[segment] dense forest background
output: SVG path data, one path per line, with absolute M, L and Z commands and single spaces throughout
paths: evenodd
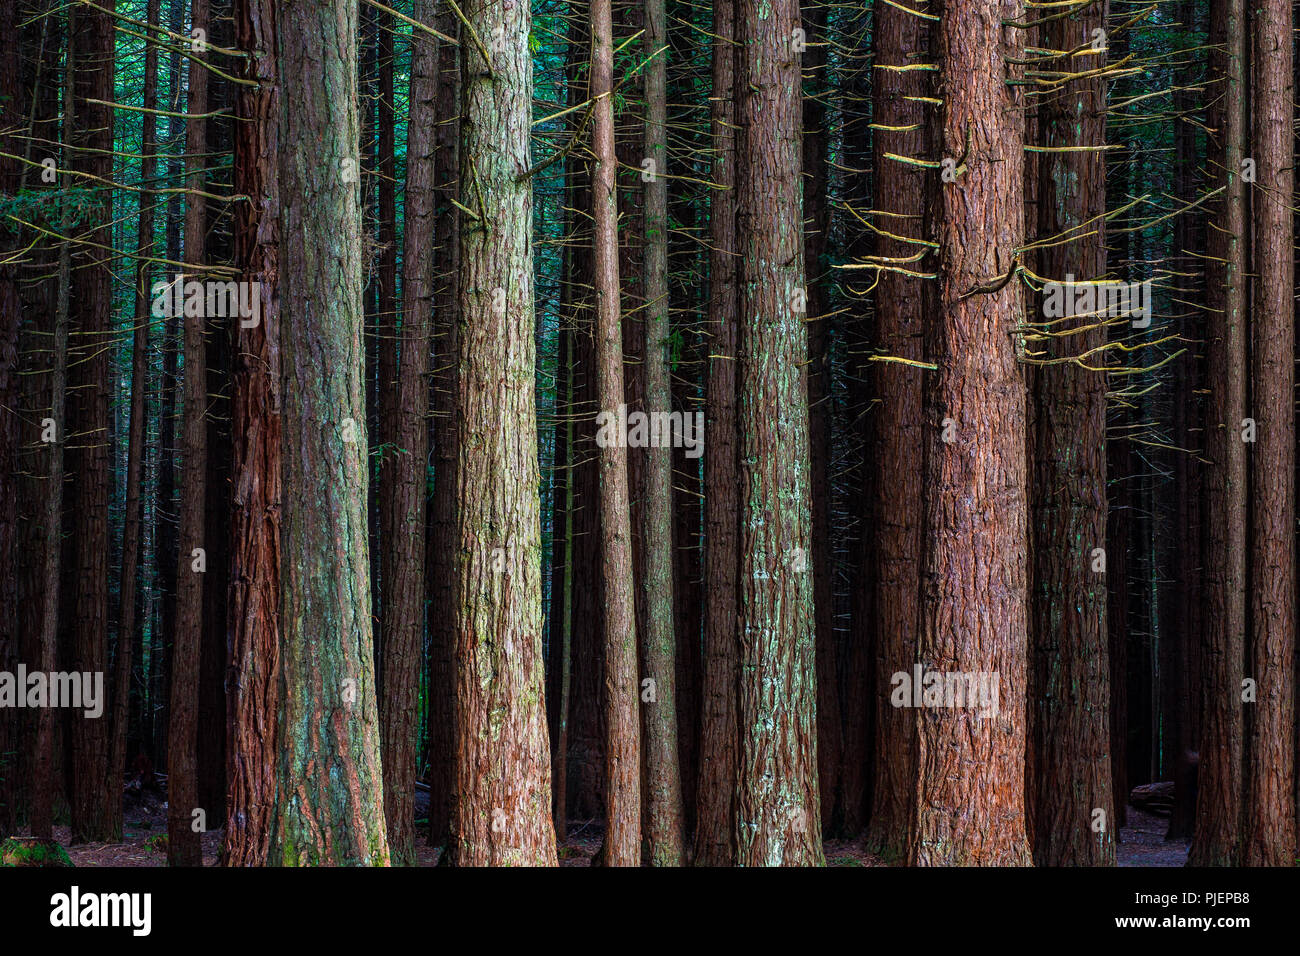
M 104 714 L 0 701 L 0 833 L 14 849 L 54 839 L 98 862 L 196 864 L 786 864 L 1291 865 L 1296 861 L 1293 8 L 1283 0 L 877 0 L 870 2 L 579 0 L 0 0 L 0 671 L 104 674 Z M 993 680 L 992 708 L 954 701 L 943 674 Z

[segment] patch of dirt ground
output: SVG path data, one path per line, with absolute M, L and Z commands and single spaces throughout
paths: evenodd
M 66 825 L 55 827 L 55 839 L 66 848 L 76 867 L 149 867 L 166 865 L 165 839 L 167 828 L 166 804 L 148 803 L 127 810 L 124 825 L 124 841 L 120 844 L 82 844 L 69 847 L 70 831 Z M 1185 865 L 1189 847 L 1182 841 L 1167 842 L 1164 837 L 1169 819 L 1136 809 L 1130 805 L 1127 809 L 1127 826 L 1121 829 L 1121 840 L 1118 849 L 1118 865 L 1132 867 L 1176 867 Z M 603 829 L 596 821 L 570 822 L 568 838 L 559 848 L 559 865 L 566 867 L 589 866 L 601 843 Z M 879 867 L 889 865 L 865 849 L 864 839 L 828 840 L 825 844 L 826 864 L 832 867 Z M 222 830 L 206 832 L 202 837 L 204 866 L 216 866 L 222 839 Z M 441 850 L 420 839 L 417 844 L 417 866 L 436 866 Z

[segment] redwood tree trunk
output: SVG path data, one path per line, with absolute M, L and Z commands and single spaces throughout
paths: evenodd
M 876 439 L 872 456 L 875 527 L 865 527 L 862 534 L 874 537 L 875 577 L 875 755 L 868 846 L 887 859 L 898 860 L 905 854 L 915 758 L 915 716 L 890 704 L 891 675 L 913 666 L 917 646 L 923 428 L 921 394 L 922 370 L 905 363 L 875 362 L 873 398 L 881 403 L 872 414 Z M 899 239 L 879 235 L 875 253 L 884 268 L 877 281 L 875 318 L 879 349 L 888 357 L 922 361 L 923 327 L 920 245 L 900 240 L 921 235 L 925 196 L 924 177 L 919 168 L 885 156 L 921 158 L 928 154 L 924 114 L 918 98 L 927 95 L 930 84 L 924 72 L 890 69 L 912 64 L 909 54 L 926 48 L 926 22 L 889 4 L 876 7 L 876 69 L 873 74 L 875 121 L 881 128 L 874 137 L 875 207 L 892 213 L 879 227 Z
M 1089 313 L 1050 322 L 1049 335 L 1033 337 L 1033 349 L 1045 361 L 1068 359 L 1038 370 L 1036 377 L 1034 532 L 1034 655 L 1030 702 L 1036 793 L 1026 795 L 1034 804 L 1034 855 L 1038 866 L 1114 865 L 1116 838 L 1110 764 L 1108 631 L 1106 576 L 1093 551 L 1106 546 L 1106 374 L 1100 352 L 1107 339 L 1106 316 Z M 1040 143 L 1050 151 L 1039 155 L 1038 242 L 1048 243 L 1038 251 L 1037 273 L 1059 282 L 1101 280 L 1106 274 L 1104 222 L 1106 202 L 1104 154 L 1094 149 L 1105 144 L 1105 83 L 1095 76 L 1065 82 L 1039 105 Z M 1105 26 L 1103 1 L 1099 0 L 1043 26 L 1043 47 L 1066 51 Z M 1092 53 L 1047 62 L 1046 70 L 1083 73 L 1102 69 L 1105 56 Z
M 649 864 L 657 866 L 679 866 L 682 862 L 685 838 L 678 742 L 674 585 L 673 448 L 651 447 L 644 450 L 641 585 L 645 607 L 645 632 L 641 638 L 643 677 L 654 681 L 654 699 L 642 700 L 645 776 L 645 835 Z M 650 414 L 671 412 L 672 396 L 668 359 L 670 344 L 668 285 L 667 94 L 666 16 L 664 0 L 645 0 L 644 56 L 652 57 L 645 68 L 645 158 L 654 161 L 653 172 L 645 186 L 644 279 L 645 283 L 644 358 L 645 410 Z
M 151 199 L 142 193 L 139 201 L 133 335 L 126 492 L 120 584 L 120 612 L 114 676 L 113 709 L 109 769 L 116 775 L 125 769 L 136 622 L 138 575 L 141 552 L 141 496 L 148 382 L 148 360 L 151 307 L 149 256 L 154 254 L 154 213 Z M 141 182 L 152 182 L 156 172 L 156 115 L 146 111 L 157 109 L 157 47 L 149 43 L 145 52 L 141 153 Z M 158 25 L 159 0 L 150 0 L 146 15 L 149 24 Z M 115 800 L 109 809 L 120 815 L 123 805 Z M 121 829 L 120 817 L 114 827 Z
M 112 191 L 103 189 L 96 195 L 88 246 L 73 257 L 72 332 L 76 333 L 74 354 L 69 359 L 68 406 L 71 434 L 78 436 L 69 446 L 69 470 L 77 475 L 73 505 L 75 562 L 72 577 L 76 588 L 64 598 L 72 611 L 72 670 L 103 674 L 107 668 L 110 452 L 109 355 L 112 332 Z M 114 100 L 114 1 L 80 10 L 68 40 L 76 50 L 75 96 L 79 121 L 72 129 L 73 168 L 105 180 L 112 179 L 113 110 L 106 104 Z M 72 745 L 71 842 L 118 842 L 121 838 L 119 801 L 121 777 L 110 765 L 109 720 L 86 718 L 80 710 L 69 715 Z
M 440 46 L 435 163 L 438 192 L 437 245 L 433 344 L 435 367 L 432 382 L 434 470 L 435 486 L 428 517 L 426 590 L 429 596 L 429 723 L 430 785 L 429 840 L 432 845 L 447 846 L 454 790 L 454 752 L 457 738 L 455 698 L 456 606 L 457 570 L 452 545 L 456 539 L 458 435 L 458 406 L 459 212 L 451 202 L 458 188 L 460 125 L 460 63 L 458 47 L 446 43 Z M 446 36 L 459 37 L 459 23 L 444 3 L 438 27 Z
M 1207 126 L 1218 134 L 1209 140 L 1224 191 L 1216 209 L 1219 227 L 1208 231 L 1207 375 L 1209 392 L 1206 417 L 1208 508 L 1205 581 L 1206 593 L 1203 646 L 1203 717 L 1196 818 L 1188 864 L 1199 866 L 1231 866 L 1240 861 L 1242 818 L 1244 632 L 1246 628 L 1246 446 L 1241 435 L 1246 414 L 1245 235 L 1244 188 L 1240 176 L 1245 130 L 1245 12 L 1242 0 L 1216 0 L 1210 11 L 1213 72 L 1226 78 L 1223 95 L 1214 102 Z
M 71 278 L 71 242 L 66 237 L 59 245 L 57 289 L 54 313 L 50 394 L 50 423 L 55 431 L 48 443 L 49 455 L 43 491 L 42 528 L 42 567 L 37 591 L 42 594 L 37 666 L 47 673 L 57 668 L 60 582 L 62 570 L 61 530 L 64 501 L 65 446 L 68 432 L 67 413 L 69 305 Z M 52 708 L 41 708 L 36 715 L 31 758 L 31 806 L 28 820 L 33 837 L 53 840 L 55 787 L 55 715 Z M 76 120 L 76 98 L 73 91 L 77 50 L 69 43 L 65 59 L 62 162 L 65 169 L 71 166 L 71 132 Z M 61 200 L 60 233 L 68 238 L 73 222 L 71 199 L 65 195 Z M 77 13 L 74 7 L 67 11 L 69 38 L 73 34 Z
M 177 621 L 173 647 L 168 735 L 168 862 L 174 866 L 196 866 L 202 863 L 201 835 L 206 809 L 199 806 L 197 750 L 201 634 L 203 627 L 203 594 L 207 563 L 204 531 L 207 440 L 206 413 L 208 402 L 204 308 L 179 317 L 184 329 L 184 399 L 183 403 L 181 493 L 177 565 Z M 208 72 L 196 57 L 189 60 L 186 151 L 188 155 L 186 184 L 188 189 L 184 231 L 184 261 L 195 270 L 179 280 L 183 285 L 203 275 L 204 247 L 207 230 L 206 202 L 199 194 L 205 187 L 206 119 L 194 119 L 207 111 Z M 191 29 L 208 29 L 208 0 L 192 0 Z
M 937 278 L 930 283 L 933 323 L 927 331 L 927 358 L 939 367 L 926 376 L 919 661 L 925 668 L 948 674 L 993 674 L 999 682 L 998 714 L 981 718 L 977 709 L 923 708 L 917 710 L 917 770 L 908 853 L 909 865 L 1023 865 L 1031 862 L 1025 827 L 1024 781 L 1027 624 L 1025 390 L 1016 355 L 1023 316 L 1022 292 L 1016 277 L 1003 284 L 1023 240 L 1023 103 L 1007 79 L 1010 60 L 1023 58 L 1023 34 L 1002 24 L 1023 18 L 1020 0 L 955 0 L 945 4 L 936 29 L 939 74 L 946 79 L 936 154 L 953 160 L 954 182 L 933 178 L 932 217 L 937 243 Z
M 16 263 L 0 265 L 0 592 L 5 598 L 0 603 L 0 672 L 13 673 L 20 658 L 18 576 L 20 534 L 18 524 L 19 477 L 18 473 L 20 420 L 16 412 L 20 395 L 18 361 L 22 309 Z M 0 51 L 0 131 L 0 151 L 11 154 L 19 153 L 17 142 L 9 131 L 21 128 L 25 96 L 18 56 L 18 0 L 0 0 L 0 29 L 11 39 Z M 0 833 L 13 833 L 17 820 L 20 714 L 15 708 L 6 708 L 0 714 Z M 16 195 L 21 178 L 17 161 L 0 157 L 0 195 Z M 20 243 L 15 225 L 7 223 L 0 231 L 0 257 L 8 258 Z
M 551 813 L 550 756 L 543 692 L 539 485 L 534 387 L 534 321 L 529 151 L 533 81 L 528 46 L 531 17 L 527 4 L 501 5 L 475 0 L 463 8 L 471 31 L 493 41 L 489 64 L 475 44 L 463 47 L 460 203 L 474 214 L 464 214 L 460 225 L 458 539 L 457 645 L 457 702 L 456 787 L 449 848 L 456 865 L 554 865 L 557 861 Z
M 438 68 L 438 46 L 435 38 L 415 28 L 412 33 L 411 89 L 408 129 L 401 343 L 397 389 L 398 405 L 394 410 L 396 448 L 391 462 L 393 499 L 380 505 L 389 508 L 392 540 L 386 543 L 390 559 L 385 580 L 381 718 L 384 748 L 384 792 L 389 841 L 394 863 L 408 865 L 415 863 L 414 810 L 419 677 L 424 630 L 424 594 L 428 431 L 427 420 L 430 316 L 433 294 L 435 99 Z M 414 20 L 432 26 L 433 0 L 419 0 L 413 7 Z
M 606 745 L 604 862 L 611 866 L 635 866 L 640 864 L 640 737 L 638 703 L 636 620 L 634 605 L 627 448 L 616 439 L 604 442 L 599 450 L 601 567 L 605 586 L 604 614 Z M 590 7 L 592 36 L 590 96 L 594 101 L 594 168 L 592 173 L 596 311 L 595 334 L 597 403 L 601 414 L 617 418 L 625 400 L 620 302 L 617 221 L 617 166 L 615 152 L 613 106 L 613 37 L 610 0 L 592 0 Z
M 737 58 L 733 0 L 713 0 L 713 94 L 710 98 L 713 156 L 710 178 L 719 187 L 710 200 L 711 234 L 708 361 L 706 386 L 705 503 L 705 612 L 702 667 L 700 759 L 694 861 L 697 865 L 726 866 L 735 862 L 734 779 L 738 756 L 737 692 L 739 675 L 737 622 L 739 469 L 736 427 L 736 364 L 739 306 L 737 281 L 735 172 L 736 160 L 734 77 Z
M 363 367 L 356 50 L 356 5 L 346 0 L 299 0 L 279 6 L 282 110 L 280 131 L 283 485 L 287 489 L 282 508 L 282 630 L 280 652 L 283 679 L 278 736 L 276 824 L 269 858 L 279 865 L 388 865 L 389 857 L 382 803 L 382 777 L 373 654 L 366 510 L 368 482 Z
M 736 22 L 744 50 L 735 85 L 747 90 L 737 112 L 743 140 L 738 155 L 738 207 L 742 272 L 739 327 L 738 410 L 740 517 L 739 624 L 740 628 L 739 733 L 735 816 L 737 863 L 744 865 L 819 865 L 823 863 L 816 732 L 815 636 L 809 474 L 809 420 L 807 399 L 803 219 L 801 196 L 800 56 L 792 40 L 800 17 L 797 0 L 779 0 L 767 7 L 745 0 L 736 7 Z
M 817 743 L 822 825 L 824 832 L 833 833 L 845 759 L 834 621 L 831 514 L 833 493 L 830 472 L 832 452 L 832 417 L 830 331 L 831 318 L 827 295 L 828 199 L 828 160 L 825 98 L 828 85 L 826 74 L 827 4 L 818 0 L 803 3 L 808 44 L 801 63 L 806 89 L 802 104 L 802 170 L 807 281 L 808 400 L 810 421 L 810 456 L 812 527 L 811 567 L 814 578 L 817 704 Z
M 1295 752 L 1295 575 L 1294 240 L 1293 231 L 1294 175 L 1293 9 L 1289 0 L 1264 0 L 1253 6 L 1253 149 L 1257 166 L 1253 201 L 1255 220 L 1253 253 L 1255 258 L 1253 389 L 1252 410 L 1258 437 L 1251 454 L 1253 544 L 1250 587 L 1252 623 L 1251 675 L 1258 681 L 1247 753 L 1243 864 L 1250 866 L 1290 866 L 1296 863 Z
M 236 255 L 243 281 L 259 283 L 260 322 L 238 328 L 232 407 L 233 460 L 231 557 L 229 591 L 230 646 L 227 676 L 227 809 L 223 863 L 228 866 L 259 866 L 268 863 L 275 802 L 276 722 L 281 690 L 279 661 L 281 558 L 281 371 L 279 297 L 279 96 L 277 72 L 277 3 L 273 0 L 239 0 L 236 10 L 238 48 L 248 54 L 243 75 L 260 85 L 240 87 L 235 150 L 235 192 L 261 198 L 257 203 L 240 203 L 236 208 Z

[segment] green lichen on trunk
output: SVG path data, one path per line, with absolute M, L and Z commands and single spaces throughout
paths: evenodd
M 389 858 L 382 801 L 382 778 L 373 657 L 366 503 L 367 487 L 357 150 L 356 6 L 343 0 L 318 0 L 284 5 L 281 12 L 282 104 L 281 120 L 283 395 L 283 483 L 294 491 L 284 500 L 281 664 L 283 689 L 279 728 L 278 799 L 271 862 L 281 865 L 387 865 Z
M 738 203 L 742 253 L 739 338 L 738 405 L 741 506 L 739 589 L 740 662 L 739 699 L 740 744 L 735 807 L 737 862 L 741 865 L 823 865 L 817 759 L 814 602 L 812 573 L 808 403 L 803 366 L 807 350 L 800 134 L 799 57 L 790 44 L 800 13 L 794 0 L 781 0 L 773 5 L 739 5 L 737 23 L 745 51 L 739 64 Z
M 535 345 L 532 258 L 532 204 L 529 155 L 532 85 L 528 40 L 531 17 L 526 3 L 502 5 L 476 0 L 463 8 L 472 33 L 492 40 L 487 63 L 475 44 L 462 47 L 462 96 L 460 204 L 473 213 L 462 213 L 460 228 L 459 368 L 457 489 L 456 704 L 455 792 L 448 856 L 458 866 L 556 865 L 556 852 L 551 810 L 550 752 L 543 695 L 539 488 L 534 386 Z

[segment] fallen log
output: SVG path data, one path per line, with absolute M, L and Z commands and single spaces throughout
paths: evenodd
M 1173 781 L 1161 781 L 1135 787 L 1131 792 L 1129 801 L 1134 807 L 1159 816 L 1169 816 L 1172 812 L 1175 802 L 1175 785 Z

